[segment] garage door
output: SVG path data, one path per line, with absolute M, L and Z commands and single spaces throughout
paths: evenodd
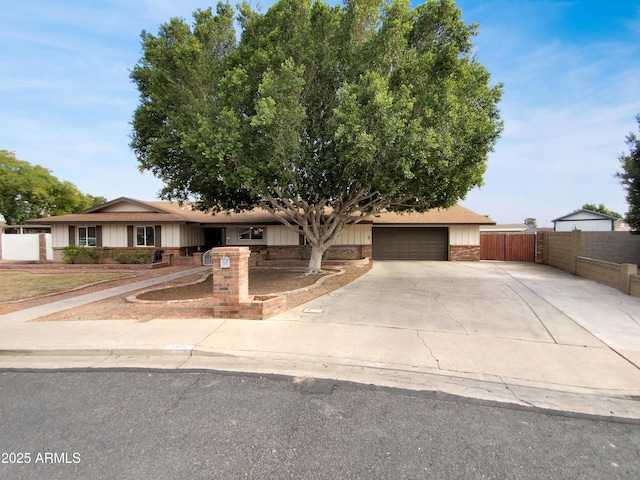
M 374 227 L 372 231 L 372 255 L 374 260 L 448 260 L 448 228 L 404 227 Z

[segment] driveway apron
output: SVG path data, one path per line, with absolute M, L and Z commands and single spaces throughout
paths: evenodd
M 402 345 L 393 345 L 395 362 L 435 369 L 442 374 L 463 375 L 472 372 L 516 384 L 560 385 L 581 388 L 614 390 L 623 393 L 636 392 L 640 386 L 640 299 L 625 295 L 611 288 L 542 265 L 499 262 L 460 263 L 454 262 L 376 262 L 369 274 L 338 290 L 281 315 L 279 319 L 342 326 L 346 338 L 341 342 L 359 343 L 361 356 L 379 348 L 385 340 L 404 339 Z M 364 326 L 377 330 L 362 337 Z M 367 339 L 376 339 L 371 345 L 366 345 Z

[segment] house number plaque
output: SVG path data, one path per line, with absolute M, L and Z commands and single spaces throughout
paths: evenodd
M 230 268 L 230 260 L 228 256 L 224 255 L 220 258 L 220 268 L 224 269 L 229 268 Z

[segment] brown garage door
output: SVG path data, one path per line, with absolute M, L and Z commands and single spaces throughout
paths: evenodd
M 374 260 L 448 260 L 448 228 L 432 227 L 374 227 L 372 231 L 372 255 Z

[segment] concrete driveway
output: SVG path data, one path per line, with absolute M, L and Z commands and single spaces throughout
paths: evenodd
M 324 339 L 325 355 L 352 359 L 355 366 L 374 356 L 384 363 L 383 367 L 403 371 L 410 369 L 437 372 L 452 379 L 472 379 L 505 384 L 512 393 L 521 387 L 537 390 L 515 395 L 521 399 L 526 396 L 537 405 L 544 405 L 544 399 L 570 392 L 619 398 L 635 400 L 640 390 L 640 299 L 625 295 L 611 288 L 547 266 L 509 262 L 378 262 L 367 275 L 342 288 L 279 316 L 278 320 L 301 321 L 305 324 L 332 325 L 332 336 Z M 445 387 L 445 391 L 460 391 Z
M 547 266 L 514 262 L 434 262 L 376 261 L 370 273 L 346 286 L 286 313 L 281 318 L 302 318 L 306 321 L 376 326 L 458 334 L 468 336 L 484 336 L 577 346 L 606 346 L 627 353 L 633 363 L 640 363 L 640 312 L 640 298 L 631 297 L 609 287 Z

